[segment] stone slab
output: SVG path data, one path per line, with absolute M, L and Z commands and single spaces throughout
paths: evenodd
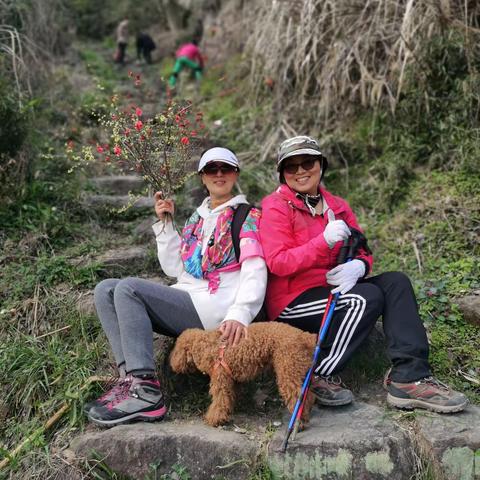
M 149 197 L 132 198 L 127 195 L 84 195 L 83 201 L 86 205 L 95 208 L 121 209 L 128 206 L 134 210 L 141 210 L 152 209 L 154 205 L 154 199 Z
M 285 427 L 275 433 L 268 450 L 268 463 L 276 479 L 285 478 L 291 480 L 345 480 L 356 479 L 375 480 L 379 479 L 400 480 L 410 479 L 413 472 L 413 462 L 409 438 L 406 432 L 395 424 L 385 413 L 383 409 L 360 402 L 356 402 L 350 406 L 344 407 L 315 409 L 307 429 L 298 433 L 294 441 L 290 441 L 286 453 L 280 451 L 285 432 Z M 288 426 L 288 417 L 283 423 Z
M 107 176 L 95 177 L 90 180 L 96 188 L 104 193 L 109 193 L 117 195 L 128 195 L 129 192 L 137 192 L 146 186 L 145 185 L 144 181 L 141 177 L 134 175 L 113 175 L 111 176 Z
M 476 291 L 474 295 L 466 296 L 455 300 L 466 321 L 472 324 L 480 327 L 480 291 Z
M 130 478 L 144 478 L 148 474 L 152 475 L 152 465 L 157 465 L 155 478 L 170 473 L 173 465 L 180 465 L 185 468 L 191 479 L 246 479 L 254 470 L 261 450 L 259 442 L 251 440 L 243 434 L 209 427 L 198 421 L 188 423 L 172 422 L 167 421 L 163 423 L 145 424 L 136 424 L 116 427 L 102 431 L 96 430 L 82 435 L 72 441 L 71 448 L 79 458 L 103 458 L 105 464 L 118 473 L 126 475 Z
M 135 247 L 119 248 L 108 251 L 95 258 L 95 261 L 103 265 L 102 270 L 103 276 L 108 277 L 130 276 L 136 274 L 134 273 L 144 271 L 146 265 L 148 260 L 148 250 L 143 246 L 133 246 Z
M 450 415 L 430 413 L 417 414 L 415 421 L 416 425 L 416 436 L 424 455 L 428 456 L 434 467 L 438 480 L 480 480 L 480 406 L 469 405 L 465 411 Z

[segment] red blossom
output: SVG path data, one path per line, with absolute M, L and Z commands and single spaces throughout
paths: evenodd
M 107 163 L 110 162 L 111 158 L 108 154 L 105 158 L 105 160 Z
M 142 109 L 137 107 L 135 111 L 135 112 L 138 118 L 139 117 L 143 115 L 143 113 Z
M 114 147 L 113 151 L 116 156 L 121 156 L 122 152 L 121 148 L 117 145 L 115 146 Z
M 192 136 L 193 137 L 197 136 L 197 131 L 193 130 L 190 132 L 191 137 Z
M 190 142 L 188 137 L 185 136 L 181 138 L 180 141 L 183 145 L 189 145 Z
M 143 122 L 139 120 L 135 122 L 135 126 L 134 124 L 136 130 L 139 131 L 141 130 L 143 126 Z
M 102 146 L 98 145 L 97 145 L 96 149 L 98 153 L 102 153 L 104 152 L 104 148 Z
M 144 141 L 146 139 L 145 135 L 141 135 L 140 138 L 141 141 Z

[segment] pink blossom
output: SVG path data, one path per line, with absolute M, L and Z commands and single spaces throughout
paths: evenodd
M 188 145 L 190 142 L 188 137 L 185 136 L 180 139 L 180 140 L 183 145 Z
M 114 147 L 113 151 L 116 156 L 119 156 L 123 153 L 122 152 L 121 148 L 118 145 L 114 146 Z
M 143 126 L 143 122 L 139 120 L 135 122 L 135 126 L 134 124 L 136 130 L 139 131 L 141 130 Z
M 102 153 L 104 152 L 104 148 L 101 146 L 99 144 L 96 148 L 96 149 L 98 153 Z
M 141 108 L 137 107 L 135 112 L 137 116 L 138 117 L 142 116 L 143 112 Z

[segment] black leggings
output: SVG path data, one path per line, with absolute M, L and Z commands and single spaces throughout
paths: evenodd
M 391 379 L 397 382 L 412 382 L 431 375 L 428 359 L 429 348 L 426 333 L 418 312 L 418 307 L 410 280 L 402 272 L 388 272 L 358 282 L 348 293 L 339 296 L 329 330 L 321 347 L 320 359 L 316 371 L 323 375 L 332 375 L 340 371 L 369 334 L 381 314 L 383 318 L 383 327 L 387 341 L 387 353 L 392 363 Z M 330 289 L 325 287 L 315 287 L 304 292 L 286 307 L 277 320 L 313 333 L 318 333 L 325 309 Z

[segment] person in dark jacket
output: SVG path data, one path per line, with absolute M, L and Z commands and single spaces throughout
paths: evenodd
M 136 38 L 137 58 L 140 61 L 142 54 L 147 64 L 151 64 L 152 62 L 151 52 L 156 48 L 155 42 L 153 40 L 150 35 L 146 34 L 147 33 L 139 32 Z

